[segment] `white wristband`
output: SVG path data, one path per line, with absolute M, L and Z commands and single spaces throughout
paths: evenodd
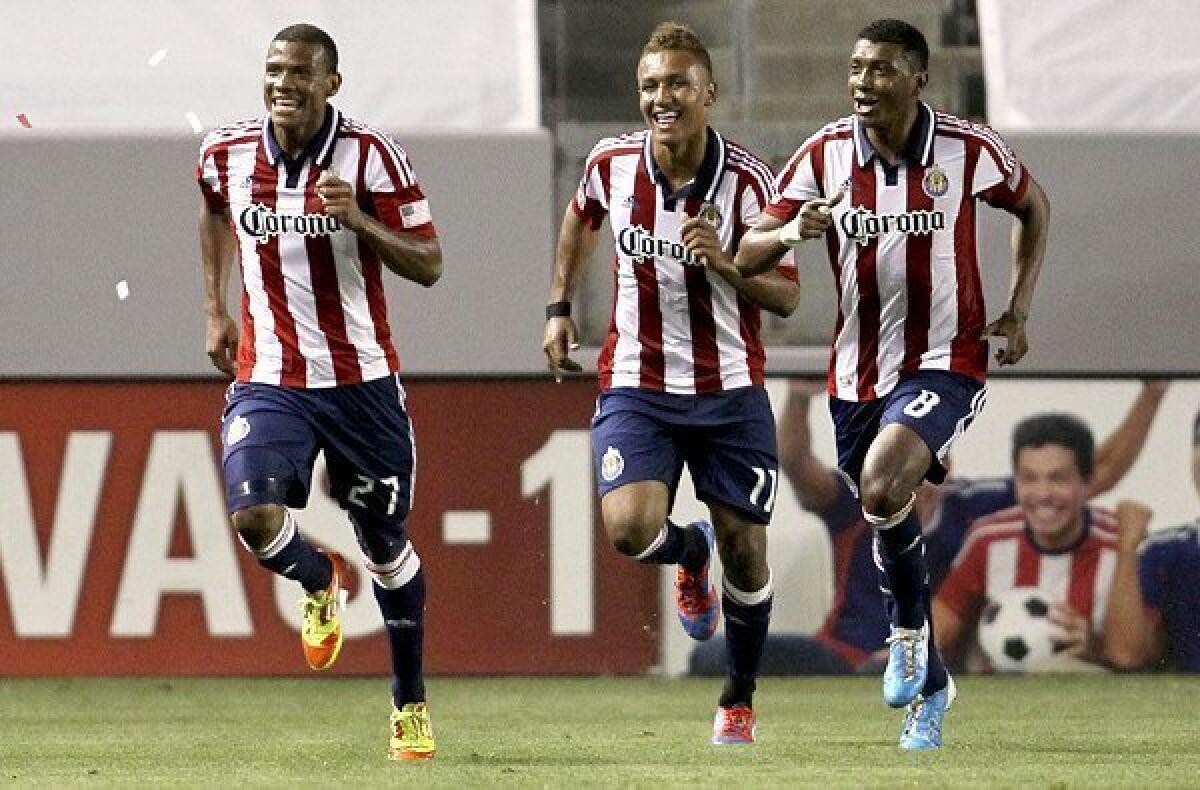
M 801 231 L 801 217 L 798 215 L 779 229 L 778 237 L 779 242 L 792 249 L 804 240 Z

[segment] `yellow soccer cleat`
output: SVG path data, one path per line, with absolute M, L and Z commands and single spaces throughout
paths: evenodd
M 423 702 L 405 704 L 399 709 L 393 708 L 391 715 L 392 734 L 388 751 L 388 758 L 398 761 L 419 761 L 433 759 L 435 752 L 435 745 L 431 723 L 427 705 Z
M 308 666 L 314 670 L 325 670 L 332 666 L 339 655 L 343 640 L 340 613 L 347 594 L 344 587 L 347 577 L 347 564 L 340 554 L 331 551 L 327 553 L 332 565 L 332 575 L 328 588 L 308 595 L 300 601 L 304 611 L 301 637 L 304 654 Z

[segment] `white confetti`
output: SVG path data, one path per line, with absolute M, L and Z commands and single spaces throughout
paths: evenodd
M 119 300 L 123 301 L 128 298 L 130 291 L 127 281 L 124 280 L 117 282 L 115 287 L 117 296 Z
M 185 118 L 191 126 L 194 133 L 197 134 L 201 134 L 204 130 L 203 125 L 196 114 L 191 111 L 185 112 Z
M 155 52 L 148 60 L 148 65 L 152 67 L 157 67 L 164 60 L 167 55 L 167 49 L 163 48 Z

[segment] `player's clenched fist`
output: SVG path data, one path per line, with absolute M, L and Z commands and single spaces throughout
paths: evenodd
M 324 203 L 324 210 L 326 214 L 335 218 L 344 226 L 353 231 L 358 226 L 363 215 L 357 203 L 352 186 L 331 171 L 323 171 L 316 183 L 317 194 Z
M 811 200 L 804 203 L 798 215 L 779 229 L 779 242 L 789 247 L 794 247 L 805 239 L 814 239 L 822 237 L 833 222 L 832 209 L 844 198 L 844 190 L 840 190 L 833 197 Z
M 690 217 L 684 221 L 681 227 L 681 240 L 686 248 L 704 261 L 705 265 L 715 267 L 731 267 L 732 263 L 729 259 L 723 248 L 716 229 L 712 223 L 705 219 L 698 217 Z

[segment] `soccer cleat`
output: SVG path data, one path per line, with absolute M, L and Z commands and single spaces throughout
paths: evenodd
M 709 580 L 709 571 L 715 548 L 715 534 L 712 525 L 705 521 L 697 521 L 688 526 L 699 530 L 705 539 L 708 550 L 708 557 L 698 572 L 687 571 L 682 565 L 678 567 L 675 588 L 675 595 L 678 617 L 686 633 L 695 640 L 704 641 L 712 637 L 717 627 L 720 611 L 719 595 Z
M 754 743 L 756 732 L 755 715 L 753 709 L 743 704 L 739 704 L 728 707 L 719 706 L 714 719 L 712 741 L 713 745 L 742 744 Z
M 947 687 L 927 697 L 920 695 L 908 705 L 899 744 L 905 750 L 925 750 L 941 748 L 942 742 L 942 725 L 944 717 L 956 696 L 956 688 L 952 678 L 947 674 Z
M 929 635 L 928 621 L 919 629 L 909 629 L 894 627 L 886 642 L 889 648 L 888 659 L 883 678 L 883 694 L 886 704 L 897 709 L 906 706 L 916 698 L 925 685 L 928 665 Z
M 435 745 L 429 713 L 425 702 L 406 703 L 399 709 L 393 708 L 391 715 L 391 726 L 392 732 L 388 752 L 389 759 L 400 761 L 418 761 L 432 759 L 435 753 Z
M 339 554 L 330 550 L 327 554 L 332 564 L 331 580 L 327 588 L 307 595 L 300 601 L 303 608 L 302 645 L 307 665 L 314 670 L 325 670 L 332 666 L 339 655 L 343 640 L 340 613 L 347 597 L 345 586 L 347 574 L 346 560 Z

